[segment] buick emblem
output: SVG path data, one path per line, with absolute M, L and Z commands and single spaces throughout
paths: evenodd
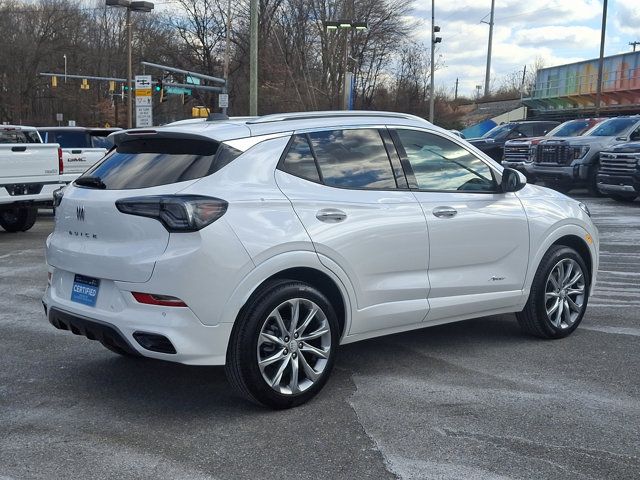
M 80 221 L 84 221 L 85 219 L 85 213 L 84 206 L 79 206 L 76 208 L 76 212 L 77 220 Z

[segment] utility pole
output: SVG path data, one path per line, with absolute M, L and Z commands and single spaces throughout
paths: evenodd
M 459 78 L 456 78 L 455 87 L 454 96 L 454 100 L 457 100 L 458 94 Z
M 596 99 L 595 112 L 596 117 L 600 115 L 601 102 L 602 90 L 603 68 L 603 62 L 605 42 L 606 26 L 607 8 L 608 0 L 603 0 L 603 8 L 601 30 L 600 52 L 598 66 Z
M 228 0 L 227 9 L 226 35 L 225 42 L 224 72 L 225 88 L 224 93 L 228 93 L 228 80 L 229 74 L 230 52 L 230 40 L 231 18 L 231 0 Z M 222 114 L 225 115 L 227 114 L 227 107 L 222 107 Z
M 435 56 L 435 44 L 434 40 L 435 20 L 435 0 L 432 0 L 431 19 L 431 45 L 430 68 L 430 92 L 429 115 L 429 120 L 432 124 L 434 121 L 434 108 L 435 104 L 434 91 L 434 84 L 435 62 L 434 58 Z
M 249 111 L 249 115 L 256 116 L 258 110 L 257 105 L 258 107 L 258 0 L 250 0 L 250 80 Z
M 639 44 L 640 46 L 640 41 L 632 41 L 634 42 L 629 42 L 629 45 L 633 47 L 633 52 L 636 52 L 636 48 Z
M 128 90 L 127 101 L 127 128 L 130 129 L 133 127 L 132 104 L 133 93 L 132 76 L 132 36 L 131 13 L 131 8 L 126 8 L 126 24 L 128 40 L 127 43 L 128 48 L 127 79 Z
M 488 50 L 487 59 L 484 90 L 484 96 L 487 97 L 490 92 L 490 72 L 491 66 L 492 44 L 492 40 L 494 23 L 495 1 L 496 0 L 492 0 L 491 4 L 491 8 L 489 26 Z

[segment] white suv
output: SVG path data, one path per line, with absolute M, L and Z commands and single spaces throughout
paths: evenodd
M 598 266 L 598 235 L 584 205 L 550 189 L 529 185 L 520 173 L 503 168 L 460 138 L 411 115 L 380 112 L 315 112 L 176 124 L 150 130 L 131 130 L 113 134 L 116 148 L 57 197 L 56 228 L 46 242 L 50 281 L 43 300 L 51 324 L 98 341 L 112 351 L 195 365 L 225 365 L 230 381 L 248 398 L 279 409 L 307 401 L 322 388 L 332 368 L 338 344 L 487 315 L 515 312 L 524 331 L 545 338 L 564 338 L 578 326 L 584 314 Z

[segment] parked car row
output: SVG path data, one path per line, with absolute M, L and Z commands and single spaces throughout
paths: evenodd
M 4 230 L 12 232 L 29 230 L 35 223 L 38 207 L 51 205 L 54 191 L 62 186 L 71 182 L 99 160 L 111 148 L 112 142 L 107 136 L 118 129 L 92 129 L 77 127 L 55 127 L 38 129 L 26 126 L 1 125 L 0 130 L 0 225 Z
M 607 118 L 593 118 L 570 120 L 551 129 L 542 136 L 524 136 L 522 131 L 532 131 L 536 126 L 540 130 L 544 125 L 548 127 L 550 122 L 513 122 L 497 126 L 480 139 L 471 139 L 471 143 L 495 159 L 501 154 L 502 165 L 522 172 L 530 182 L 543 181 L 545 185 L 565 194 L 575 188 L 586 187 L 591 195 L 605 194 L 618 201 L 634 201 L 640 194 L 640 115 Z

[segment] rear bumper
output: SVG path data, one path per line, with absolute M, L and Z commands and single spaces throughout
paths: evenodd
M 106 340 L 124 351 L 152 358 L 193 365 L 225 365 L 226 351 L 233 325 L 232 323 L 220 323 L 214 326 L 203 325 L 189 307 L 167 307 L 137 303 L 129 291 L 120 289 L 116 282 L 102 280 L 95 308 L 71 301 L 70 280 L 72 273 L 53 269 L 52 282 L 46 291 L 43 300 L 48 319 L 56 327 L 95 340 Z M 174 349 L 176 353 L 165 353 L 146 348 L 144 339 L 140 334 L 164 337 Z
M 53 202 L 53 192 L 62 186 L 60 183 L 48 183 L 46 184 L 42 184 L 42 187 L 38 193 L 34 194 L 24 194 L 14 195 L 10 194 L 10 190 L 15 192 L 14 186 L 4 185 L 0 186 L 0 206 L 15 205 L 51 206 Z M 23 185 L 32 185 L 27 182 Z

